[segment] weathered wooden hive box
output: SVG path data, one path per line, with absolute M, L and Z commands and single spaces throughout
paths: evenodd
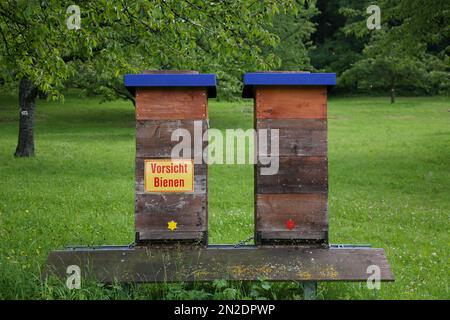
M 265 129 L 277 129 L 279 137 L 279 168 L 277 173 L 270 175 L 264 175 L 261 169 L 265 166 L 259 162 L 255 169 L 255 234 L 256 244 L 291 243 L 328 243 L 328 222 L 327 207 L 328 183 L 327 160 L 327 86 L 335 84 L 335 74 L 290 72 L 272 72 L 268 73 L 245 73 L 243 97 L 254 98 L 255 126 L 257 131 Z M 269 142 L 269 153 L 273 151 Z
M 136 97 L 136 172 L 135 217 L 136 237 L 137 243 L 186 241 L 207 244 L 208 217 L 207 192 L 207 165 L 202 155 L 202 149 L 207 145 L 207 141 L 202 142 L 201 137 L 207 128 L 208 110 L 207 102 L 209 97 L 216 97 L 216 79 L 214 75 L 189 72 L 179 73 L 157 72 L 125 76 L 125 85 Z M 171 137 L 178 128 L 183 132 L 189 132 L 191 145 L 189 152 L 179 152 L 176 158 L 172 158 L 172 149 L 181 141 L 180 137 Z M 194 136 L 200 139 L 200 147 L 194 148 Z

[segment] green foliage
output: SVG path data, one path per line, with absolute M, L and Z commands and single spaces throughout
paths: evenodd
M 274 48 L 266 47 L 264 51 L 272 52 L 279 60 L 278 70 L 296 71 L 301 70 L 312 70 L 310 62 L 309 51 L 312 45 L 310 38 L 315 29 L 312 19 L 318 12 L 314 1 L 307 1 L 299 12 L 288 12 L 276 15 L 273 22 L 273 27 L 269 30 L 277 35 L 280 41 Z
M 417 43 L 440 44 L 448 46 L 450 38 L 450 2 L 439 0 L 379 0 L 379 5 L 382 9 L 383 20 L 391 28 L 390 36 L 392 42 L 398 42 L 402 44 L 404 49 L 414 51 Z
M 364 58 L 356 62 L 351 69 L 344 72 L 340 80 L 342 85 L 349 84 L 357 87 L 380 89 L 378 88 L 394 90 L 400 86 L 420 86 L 426 83 L 424 78 L 426 71 L 424 63 L 420 61 L 418 57 L 406 55 L 400 47 L 385 42 L 387 37 L 384 37 L 384 33 L 381 31 L 375 35 L 373 40 L 364 50 Z
M 68 3 L 54 0 L 41 1 L 35 0 L 16 0 L 0 4 L 0 21 L 2 62 L 7 66 L 9 80 L 27 77 L 41 90 L 53 97 L 59 96 L 66 80 L 70 78 L 70 83 L 93 93 L 100 93 L 109 98 L 117 95 L 129 98 L 122 85 L 123 74 L 131 72 L 140 72 L 146 69 L 191 69 L 203 72 L 215 72 L 220 74 L 219 80 L 227 82 L 226 91 L 236 91 L 237 78 L 245 71 L 271 69 L 277 64 L 273 53 L 263 53 L 261 47 L 276 46 L 278 37 L 269 31 L 273 16 L 288 13 L 297 14 L 303 1 L 283 0 L 248 1 L 244 0 L 228 2 L 221 1 L 173 0 L 146 1 L 142 0 L 103 1 L 78 1 L 81 13 L 81 29 L 69 30 L 66 25 Z
M 327 72 L 335 72 L 339 75 L 349 68 L 350 66 L 361 58 L 362 51 L 368 40 L 363 37 L 358 37 L 345 31 L 346 26 L 354 22 L 361 13 L 365 12 L 366 1 L 353 1 L 343 0 L 333 1 L 319 0 L 317 4 L 321 14 L 313 20 L 317 23 L 317 32 L 312 36 L 316 47 L 311 53 L 311 60 L 312 64 L 316 69 Z
M 442 2 L 431 1 L 429 6 L 420 1 L 378 1 L 377 3 L 381 8 L 382 30 L 371 31 L 366 28 L 364 12 L 353 8 L 344 8 L 340 10 L 350 19 L 341 31 L 346 35 L 368 40 L 360 57 L 349 66 L 338 79 L 338 85 L 349 90 L 356 90 L 363 89 L 367 92 L 382 89 L 391 91 L 393 100 L 395 90 L 400 88 L 404 91 L 426 94 L 448 93 L 450 77 L 450 66 L 448 62 L 448 52 L 445 48 L 440 52 L 436 52 L 436 48 L 443 47 L 438 44 L 448 36 L 448 26 L 441 25 L 443 20 L 450 17 L 449 5 L 442 5 Z M 427 22 L 421 18 L 422 12 L 430 18 Z M 431 11 L 440 9 L 438 14 Z M 429 47 L 432 43 L 435 47 Z M 442 34 L 436 31 L 441 30 Z M 439 33 L 438 37 L 435 33 Z
M 347 17 L 347 24 L 341 29 L 345 34 L 354 36 L 359 39 L 368 38 L 380 32 L 366 29 L 366 20 L 368 15 L 364 9 L 370 4 L 375 4 L 379 6 L 381 10 L 382 29 L 384 32 L 385 42 L 394 44 L 399 47 L 409 55 L 416 53 L 417 46 L 428 45 L 435 45 L 435 49 L 431 47 L 425 48 L 434 52 L 445 50 L 448 45 L 450 38 L 450 26 L 448 22 L 450 18 L 450 5 L 449 1 L 433 0 L 425 2 L 421 0 L 390 0 L 368 1 L 360 1 L 358 5 L 344 6 L 338 10 Z
M 122 98 L 133 99 L 123 86 L 123 74 L 152 69 L 177 69 L 216 73 L 219 80 L 219 98 L 231 99 L 239 97 L 242 74 L 249 71 L 266 70 L 316 70 L 346 74 L 339 82 L 338 89 L 352 90 L 370 86 L 369 81 L 358 81 L 358 86 L 347 84 L 356 82 L 356 70 L 365 70 L 376 64 L 392 66 L 401 65 L 395 73 L 403 75 L 399 89 L 422 94 L 430 94 L 448 91 L 448 64 L 450 33 L 449 27 L 450 7 L 448 1 L 432 0 L 425 3 L 420 0 L 399 0 L 360 1 L 344 0 L 329 1 L 321 0 L 313 1 L 299 0 L 231 1 L 164 0 L 78 1 L 81 12 L 81 30 L 69 30 L 66 25 L 68 2 L 53 0 L 38 1 L 13 0 L 0 3 L 0 84 L 9 85 L 24 76 L 28 77 L 44 92 L 55 98 L 60 97 L 66 87 L 79 87 L 89 95 L 100 95 L 106 99 Z M 371 3 L 381 6 L 382 30 L 369 31 L 366 26 L 366 9 Z M 421 79 L 425 82 L 412 84 L 418 78 L 404 79 L 404 75 L 416 75 L 411 69 L 416 67 L 425 72 Z M 381 56 L 391 47 L 396 50 L 380 60 L 371 48 L 376 48 Z M 372 83 L 372 88 L 382 86 L 379 79 Z
M 351 65 L 361 59 L 362 53 L 361 53 L 363 45 L 356 43 L 358 42 L 346 41 L 350 39 L 344 39 L 343 34 L 338 34 L 335 39 L 326 39 L 324 43 L 318 45 L 312 53 L 311 60 L 312 65 L 318 70 L 326 72 L 334 72 L 339 75 L 351 67 Z

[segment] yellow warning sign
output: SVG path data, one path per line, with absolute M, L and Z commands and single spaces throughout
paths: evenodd
M 194 190 L 194 165 L 192 159 L 146 159 L 144 168 L 145 190 L 147 192 L 189 192 Z

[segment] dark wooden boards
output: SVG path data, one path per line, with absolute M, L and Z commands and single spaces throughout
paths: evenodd
M 173 147 L 174 147 L 181 142 L 184 142 L 183 138 L 179 137 L 178 140 L 172 141 L 172 134 L 175 130 L 180 129 L 189 133 L 191 138 L 190 158 L 197 156 L 201 159 L 202 155 L 202 151 L 207 145 L 207 141 L 203 141 L 202 147 L 195 154 L 194 143 L 194 139 L 195 133 L 194 129 L 195 127 L 201 136 L 207 129 L 207 120 L 138 120 L 136 123 L 136 157 L 165 158 L 170 158 Z
M 265 130 L 278 130 L 279 140 L 279 165 L 278 172 L 268 176 L 261 168 L 267 167 L 259 162 L 255 167 L 255 238 L 257 244 L 283 243 L 292 245 L 299 242 L 328 242 L 327 196 L 328 186 L 327 131 L 327 90 L 325 86 L 256 86 L 255 93 L 255 126 L 258 131 Z M 274 153 L 273 147 L 269 141 L 267 151 Z
M 278 173 L 271 175 L 261 175 L 261 167 L 265 166 L 258 163 L 256 170 L 256 177 L 257 181 L 256 188 L 257 193 L 298 193 L 321 192 L 326 192 L 328 188 L 327 161 L 327 158 L 323 157 L 279 157 L 279 168 Z
M 136 120 L 165 120 L 172 119 L 176 120 L 181 119 L 207 119 L 207 93 L 205 88 L 191 88 L 175 87 L 165 88 L 160 87 L 156 88 L 136 88 Z
M 201 194 L 192 194 L 184 193 L 180 195 L 176 193 L 136 193 L 136 206 L 137 214 L 152 215 L 158 215 L 167 214 L 168 218 L 173 217 L 174 214 L 185 215 L 192 215 L 192 220 L 196 221 L 195 217 L 201 218 L 202 214 L 206 208 L 205 201 L 205 193 Z
M 258 231 L 260 239 L 289 239 L 293 240 L 297 239 L 314 240 L 320 239 L 324 240 L 328 238 L 327 198 L 327 193 L 309 193 L 305 194 L 257 194 L 257 208 L 256 227 Z
M 314 248 L 291 246 L 247 246 L 236 248 L 232 246 L 210 246 L 206 248 L 180 245 L 182 246 L 117 247 L 92 249 L 84 248 L 56 251 L 50 253 L 44 273 L 45 277 L 52 275 L 63 279 L 67 278 L 67 266 L 76 265 L 80 267 L 82 277 L 106 283 L 119 282 L 161 282 L 184 281 L 211 281 L 216 279 L 235 280 L 258 280 L 262 278 L 273 281 L 366 281 L 369 276 L 368 267 L 374 265 L 379 266 L 381 273 L 381 281 L 393 281 L 394 277 L 387 262 L 383 249 L 361 248 Z
M 256 119 L 256 130 L 267 129 L 279 129 L 279 154 L 281 157 L 304 156 L 327 156 L 327 121 L 324 119 Z M 272 150 L 272 147 L 268 139 L 268 150 Z
M 178 194 L 174 193 L 166 194 L 150 194 L 136 193 L 136 205 L 135 224 L 136 230 L 139 234 L 139 240 L 148 241 L 153 239 L 158 240 L 163 238 L 167 240 L 175 239 L 179 239 L 179 234 L 183 233 L 183 239 L 189 238 L 187 236 L 190 232 L 193 240 L 199 237 L 204 237 L 197 232 L 207 232 L 208 221 L 207 220 L 207 194 Z M 171 220 L 177 223 L 175 230 L 168 230 L 168 224 Z M 152 235 L 156 235 L 154 239 Z

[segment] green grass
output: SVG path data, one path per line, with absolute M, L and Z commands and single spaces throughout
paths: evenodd
M 134 109 L 126 102 L 117 101 L 99 104 L 99 100 L 69 96 L 65 103 L 38 101 L 36 120 L 36 157 L 28 159 L 15 159 L 13 155 L 17 140 L 17 98 L 2 94 L 0 104 L 0 299 L 20 298 L 129 299 L 236 298 L 272 298 L 295 299 L 302 295 L 298 283 L 228 283 L 220 280 L 210 284 L 143 285 L 127 287 L 102 285 L 93 283 L 85 284 L 82 290 L 70 291 L 58 282 L 43 283 L 39 282 L 39 272 L 50 250 L 73 244 L 82 245 L 127 244 L 133 242 L 134 170 Z M 364 284 L 344 283 L 319 283 L 319 299 L 449 299 L 450 272 L 449 264 L 450 162 L 450 105 L 447 97 L 431 98 L 399 98 L 395 105 L 388 104 L 388 98 L 349 98 L 331 99 L 329 105 L 329 123 L 330 243 L 365 243 L 384 248 L 396 278 L 396 283 L 383 284 L 380 291 L 369 291 Z M 253 169 L 247 165 L 211 165 L 209 173 L 209 215 L 210 243 L 234 243 L 253 235 Z M 211 126 L 218 129 L 252 127 L 252 102 L 220 103 L 210 101 Z

